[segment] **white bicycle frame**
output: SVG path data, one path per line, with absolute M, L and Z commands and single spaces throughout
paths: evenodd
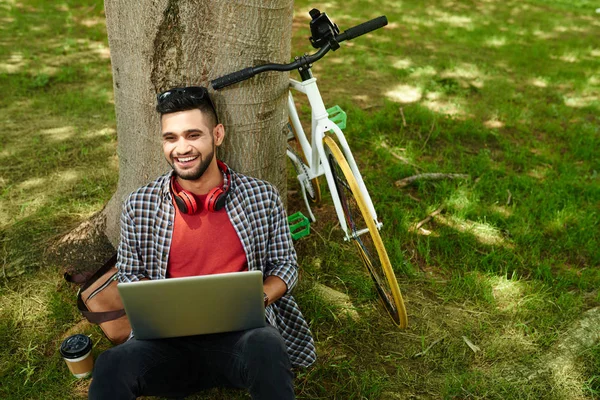
M 345 240 L 349 240 L 368 231 L 366 228 L 356 233 L 351 232 L 346 222 L 342 206 L 338 195 L 337 188 L 323 145 L 323 139 L 328 131 L 333 131 L 341 147 L 342 151 L 359 186 L 361 192 L 367 204 L 370 214 L 378 229 L 381 229 L 382 223 L 379 222 L 372 202 L 343 132 L 329 117 L 316 83 L 317 79 L 314 77 L 302 82 L 290 79 L 290 91 L 288 97 L 288 107 L 289 117 L 297 136 L 301 148 L 307 161 L 307 165 L 293 152 L 287 149 L 287 156 L 294 162 L 304 164 L 307 168 L 296 176 L 300 183 L 304 200 L 312 221 L 315 221 L 306 193 L 305 180 L 313 179 L 320 176 L 325 175 L 332 197 L 337 216 L 345 235 Z M 309 142 L 300 121 L 292 95 L 292 90 L 300 92 L 307 96 L 311 109 L 311 141 Z

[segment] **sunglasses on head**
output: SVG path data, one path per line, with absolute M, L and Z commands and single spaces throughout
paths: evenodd
M 181 95 L 186 95 L 191 97 L 197 100 L 202 100 L 207 102 L 211 107 L 216 115 L 216 110 L 214 106 L 206 88 L 199 86 L 192 86 L 188 87 L 178 88 L 173 88 L 163 92 L 157 95 L 157 103 L 160 104 L 169 98 L 169 96 L 176 94 Z

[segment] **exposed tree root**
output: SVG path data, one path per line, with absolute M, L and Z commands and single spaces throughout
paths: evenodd
M 105 231 L 106 219 L 103 211 L 99 213 L 58 239 L 48 250 L 46 254 L 47 258 L 52 262 L 62 266 L 66 273 L 92 273 L 100 267 L 112 254 L 115 250 L 113 246 L 104 233 Z

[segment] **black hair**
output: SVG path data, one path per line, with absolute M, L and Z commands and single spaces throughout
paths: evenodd
M 165 91 L 157 96 L 157 102 L 156 111 L 161 115 L 172 113 L 197 109 L 201 111 L 203 115 L 207 115 L 215 127 L 218 123 L 218 117 L 214 106 L 205 87 L 197 87 L 175 88 Z

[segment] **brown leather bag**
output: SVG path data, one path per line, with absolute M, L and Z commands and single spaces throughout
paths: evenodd
M 64 274 L 67 281 L 83 284 L 78 293 L 77 304 L 78 308 L 84 317 L 92 323 L 99 325 L 108 339 L 114 344 L 119 344 L 125 342 L 129 337 L 131 330 L 131 326 L 123 308 L 123 304 L 117 289 L 117 283 L 116 252 L 105 264 L 90 277 L 86 278 L 82 275 L 72 275 Z

